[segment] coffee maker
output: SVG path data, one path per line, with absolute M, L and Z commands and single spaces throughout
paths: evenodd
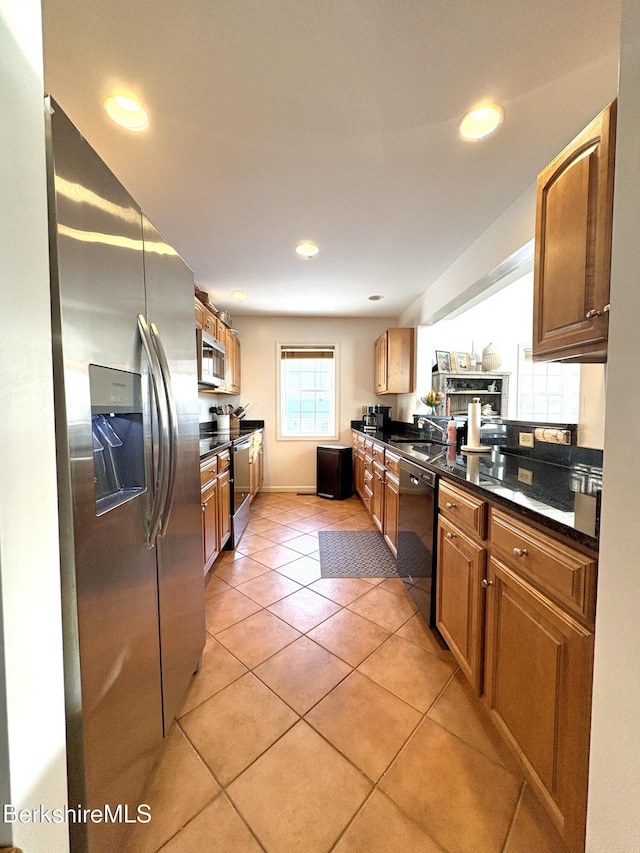
M 391 406 L 375 405 L 376 413 L 376 419 L 377 429 L 385 434 L 390 433 L 391 423 Z
M 380 405 L 369 405 L 363 407 L 363 414 L 362 418 L 364 430 L 370 432 L 382 431 L 384 433 L 390 432 L 391 414 L 391 407 Z
M 377 422 L 376 405 L 370 406 L 363 406 L 363 413 L 362 417 L 363 427 L 365 431 L 374 432 L 377 430 Z

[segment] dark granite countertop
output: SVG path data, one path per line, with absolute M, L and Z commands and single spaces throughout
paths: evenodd
M 215 432 L 215 424 L 204 423 L 200 425 L 200 456 L 201 462 L 209 456 L 231 446 L 233 442 L 251 435 L 264 428 L 264 421 L 245 421 L 243 425 L 238 429 L 222 432 Z
M 579 461 L 579 455 L 567 453 L 567 464 L 559 464 L 532 458 L 513 449 L 493 444 L 483 453 L 464 453 L 457 447 L 426 441 L 407 430 L 385 435 L 379 432 L 365 432 L 368 436 L 384 443 L 398 453 L 452 481 L 519 513 L 593 550 L 598 550 L 600 496 L 602 484 L 602 467 L 587 455 L 589 462 Z

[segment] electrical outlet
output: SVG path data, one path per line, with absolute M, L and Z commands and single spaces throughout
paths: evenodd
M 518 467 L 518 481 L 523 483 L 527 485 L 533 485 L 533 471 L 523 468 Z
M 534 433 L 519 432 L 519 445 L 523 447 L 527 447 L 534 448 Z

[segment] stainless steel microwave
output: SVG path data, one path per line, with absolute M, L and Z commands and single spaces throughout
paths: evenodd
M 203 386 L 220 387 L 225 384 L 226 347 L 202 329 L 196 329 L 197 339 L 198 383 Z

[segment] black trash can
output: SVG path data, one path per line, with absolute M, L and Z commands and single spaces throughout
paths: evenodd
M 352 471 L 352 450 L 351 446 L 331 445 L 319 445 L 317 449 L 317 484 L 316 495 L 328 499 L 341 500 L 351 497 L 353 492 Z

